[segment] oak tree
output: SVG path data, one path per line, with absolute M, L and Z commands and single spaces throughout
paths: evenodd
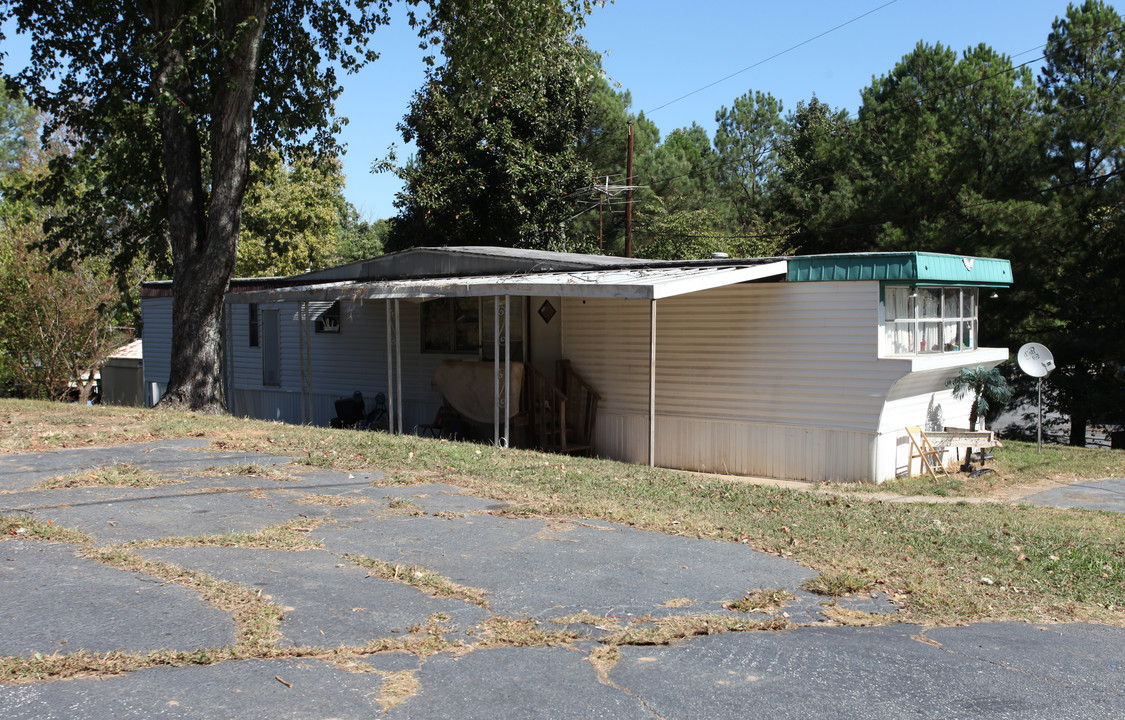
M 175 287 L 171 371 L 164 403 L 212 413 L 222 410 L 220 339 L 222 303 L 235 263 L 251 154 L 255 148 L 331 150 L 337 123 L 332 106 L 341 89 L 337 72 L 351 72 L 377 56 L 372 47 L 374 30 L 387 22 L 391 0 L 150 0 L 121 4 L 76 0 L 42 3 L 31 0 L 5 0 L 0 6 L 0 27 L 13 27 L 30 40 L 31 54 L 27 68 L 5 69 L 4 79 L 52 118 L 47 131 L 66 126 L 79 150 L 72 156 L 97 171 L 96 175 L 137 195 L 124 209 L 127 218 L 140 206 L 152 207 L 147 236 L 167 237 Z M 444 48 L 455 56 L 488 43 L 500 28 L 521 27 L 531 31 L 508 44 L 491 44 L 487 59 L 518 58 L 543 23 L 575 22 L 593 3 L 582 0 L 429 0 L 408 0 L 410 22 L 426 44 L 440 44 L 439 34 L 452 27 L 464 27 L 458 45 Z M 470 102 L 487 103 L 491 88 L 473 88 L 461 94 Z

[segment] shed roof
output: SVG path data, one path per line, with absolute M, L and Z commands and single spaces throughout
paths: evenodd
M 611 297 L 657 299 L 737 283 L 769 279 L 796 282 L 825 281 L 879 281 L 906 282 L 916 285 L 965 285 L 1003 288 L 1012 285 L 1011 265 L 1008 260 L 922 252 L 860 253 L 772 258 L 663 261 L 479 246 L 465 247 L 418 248 L 284 278 L 248 278 L 231 280 L 230 293 L 240 302 L 266 302 L 283 299 L 323 300 L 396 298 L 467 297 L 508 294 L 584 297 Z M 144 282 L 142 297 L 171 296 L 171 282 Z
M 421 247 L 397 252 L 293 276 L 289 280 L 304 283 L 358 280 L 424 278 L 495 274 L 521 272 L 547 272 L 647 265 L 653 262 L 631 258 L 489 246 L 453 246 L 449 247 Z
M 111 359 L 118 359 L 139 360 L 143 359 L 143 341 L 140 339 L 136 339 L 118 348 L 108 356 Z

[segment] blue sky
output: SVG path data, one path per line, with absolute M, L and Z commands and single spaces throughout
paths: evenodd
M 751 89 L 769 92 L 782 100 L 786 112 L 815 93 L 821 101 L 855 112 L 861 88 L 887 72 L 921 40 L 962 50 L 983 42 L 1023 63 L 1038 58 L 1056 16 L 1065 15 L 1067 4 L 1064 0 L 898 0 L 880 9 L 888 0 L 694 0 L 618 0 L 590 15 L 584 34 L 593 50 L 605 53 L 603 64 L 611 79 L 632 92 L 635 110 L 644 110 L 665 134 L 696 121 L 713 135 L 715 111 Z M 351 120 L 342 138 L 348 145 L 345 166 L 348 198 L 370 219 L 394 216 L 393 199 L 401 184 L 391 175 L 370 175 L 371 161 L 382 157 L 391 143 L 397 142 L 401 161 L 407 154 L 395 129 L 423 76 L 420 51 L 403 22 L 381 29 L 382 58 L 345 82 L 345 91 L 336 109 Z M 831 33 L 683 99 L 677 99 L 873 10 L 870 14 Z
M 1040 54 L 1055 17 L 1066 13 L 1065 0 L 619 0 L 593 12 L 583 33 L 594 50 L 604 54 L 603 66 L 613 81 L 632 93 L 635 111 L 643 110 L 664 134 L 697 122 L 713 135 L 715 111 L 749 90 L 768 91 L 781 100 L 786 112 L 815 93 L 822 102 L 855 112 L 860 90 L 888 71 L 921 40 L 962 50 L 983 42 L 1019 62 L 1034 61 Z M 421 50 L 400 12 L 393 23 L 377 32 L 374 44 L 383 56 L 360 72 L 343 78 L 344 91 L 337 104 L 337 113 L 350 118 L 341 138 L 348 150 L 344 158 L 347 197 L 368 220 L 393 216 L 393 197 L 402 185 L 391 174 L 371 175 L 370 165 L 383 157 L 394 142 L 401 162 L 409 153 L 396 129 L 424 75 Z M 21 53 L 19 47 L 8 47 L 15 61 Z M 805 42 L 781 56 L 769 58 Z

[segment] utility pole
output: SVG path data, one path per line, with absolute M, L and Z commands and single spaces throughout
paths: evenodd
M 628 143 L 627 166 L 627 187 L 626 228 L 626 251 L 625 256 L 631 258 L 632 256 L 632 216 L 633 182 L 634 127 L 631 119 L 628 124 Z
M 604 197 L 599 196 L 599 252 L 604 252 L 604 234 L 603 207 Z M 607 188 L 608 186 L 608 177 L 607 179 Z

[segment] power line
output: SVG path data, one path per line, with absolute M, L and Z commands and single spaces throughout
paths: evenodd
M 1002 198 L 994 198 L 977 202 L 955 205 L 937 213 L 923 212 L 824 228 L 807 229 L 805 233 L 824 234 L 837 231 L 884 225 L 888 222 L 899 222 L 952 212 L 963 211 L 1044 194 L 1125 174 L 1125 168 L 1100 175 L 1081 179 L 1016 194 Z M 707 234 L 677 235 L 677 237 L 708 239 L 776 239 L 790 237 L 802 233 L 786 232 L 751 234 Z M 1034 229 L 1040 229 L 1051 224 L 1058 224 L 1063 219 L 1057 218 Z
M 1103 181 L 1120 174 L 1125 170 L 1116 170 L 1102 175 L 1015 194 L 1004 198 L 995 198 L 965 205 L 950 205 L 946 209 L 935 212 L 925 212 L 885 219 L 818 229 L 813 232 L 824 233 L 866 227 L 952 212 L 957 212 L 1031 196 L 1040 195 L 1084 183 Z M 997 77 L 1014 73 L 1027 66 L 1046 59 L 1046 53 L 1040 53 L 1035 58 L 980 77 L 970 82 L 923 96 L 919 102 L 919 107 L 940 102 L 945 97 L 956 94 Z M 926 153 L 939 148 L 951 146 L 951 141 L 937 142 L 924 140 L 921 148 L 886 160 L 883 165 Z M 714 161 L 694 168 L 686 173 L 650 181 L 650 185 L 659 184 L 716 168 L 725 160 L 717 156 Z M 716 239 L 763 239 L 785 237 L 794 233 L 786 232 L 751 235 L 701 235 L 683 236 Z M 771 57 L 656 108 L 653 112 L 763 63 Z M 1059 108 L 1054 111 L 1055 116 L 1087 108 L 1088 104 Z M 1112 28 L 1095 37 L 1090 42 L 1099 42 L 1106 36 L 1125 30 L 1125 26 Z M 1008 57 L 1009 63 L 1012 59 L 1045 48 L 1042 44 Z M 897 0 L 893 0 L 832 30 L 835 30 L 891 4 Z M 855 118 L 849 120 L 843 125 L 843 129 L 850 129 L 862 121 L 858 114 Z M 868 120 L 870 129 L 878 135 L 878 112 L 875 117 Z M 847 173 L 835 173 L 831 175 L 804 180 L 808 183 L 842 174 L 845 178 L 851 176 Z M 778 54 L 784 54 L 825 34 L 830 30 Z M 770 150 L 776 151 L 776 143 Z
M 935 104 L 946 95 L 952 95 L 997 77 L 1015 72 L 1022 68 L 1045 59 L 1046 54 L 1041 54 L 1035 58 L 979 78 L 968 83 L 926 96 L 921 102 Z M 931 141 L 928 145 L 905 154 L 889 158 L 888 162 L 904 160 L 944 146 L 948 146 L 949 142 L 941 142 Z M 687 173 L 650 181 L 650 186 L 689 176 L 697 170 L 693 170 Z M 1110 29 L 1094 37 L 1089 44 L 1094 43 L 1113 33 L 1125 31 L 1125 26 Z M 1085 108 L 1086 104 L 1063 108 L 1052 113 L 1057 116 Z M 858 115 L 847 120 L 841 129 L 849 129 L 858 125 L 862 119 Z M 1009 59 L 1021 56 L 1045 48 L 1047 44 L 1041 44 L 1011 56 Z M 712 162 L 699 167 L 703 170 L 718 168 L 723 162 L 723 158 L 718 157 Z M 840 174 L 850 177 L 847 173 L 834 173 L 834 175 L 805 179 L 807 183 L 828 179 Z M 770 151 L 776 152 L 778 149 L 776 138 L 771 143 Z M 872 131 L 878 133 L 872 122 Z
M 723 82 L 772 60 L 782 56 L 831 33 L 853 23 L 889 6 L 895 3 L 899 0 L 890 0 L 890 1 L 830 29 L 820 33 L 766 58 L 681 96 L 649 110 L 648 114 L 653 113 Z
M 954 94 L 999 76 L 1017 71 L 1021 68 L 1044 59 L 1046 55 L 1041 55 L 1036 58 L 986 76 L 981 77 L 969 83 L 946 90 L 941 93 L 928 96 L 923 100 L 935 104 L 943 94 Z M 650 181 L 650 186 L 692 175 L 695 170 L 674 176 Z M 848 120 L 843 127 L 850 128 L 859 124 L 862 120 L 858 115 Z M 711 163 L 703 165 L 700 169 L 718 168 L 723 161 L 721 157 Z M 905 159 L 921 153 L 924 149 L 891 159 L 896 160 Z M 1017 57 L 1046 46 L 1040 45 L 1010 57 Z M 777 152 L 776 139 L 771 144 L 770 150 Z M 811 182 L 827 178 L 827 176 L 807 180 Z

